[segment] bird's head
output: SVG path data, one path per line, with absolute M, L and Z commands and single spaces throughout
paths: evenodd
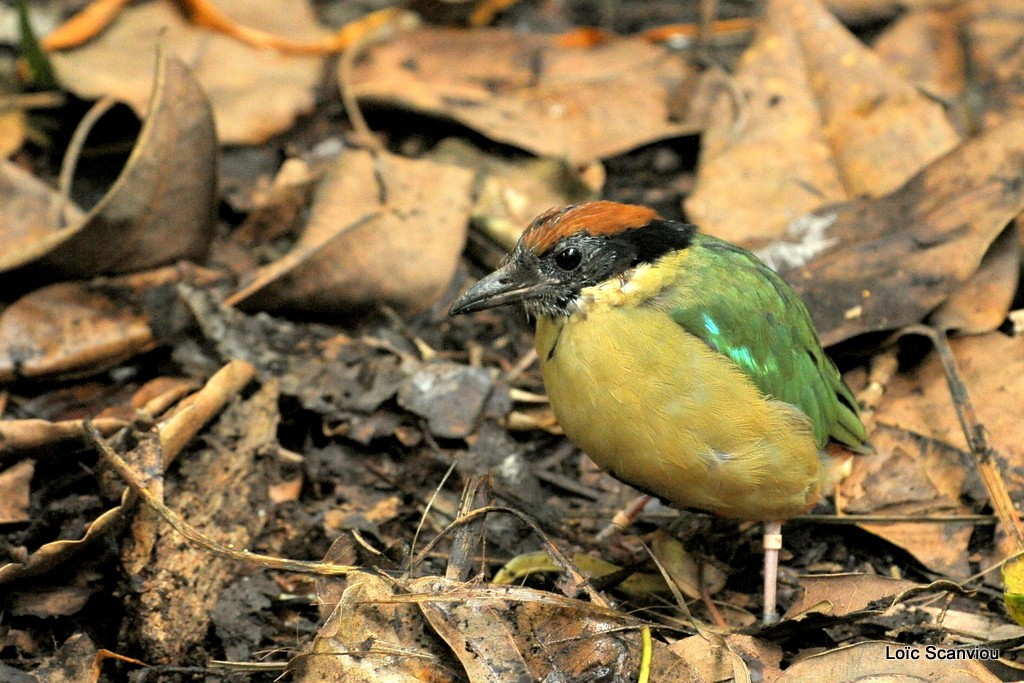
M 623 278 L 641 263 L 652 263 L 665 254 L 689 246 L 696 228 L 691 225 L 662 219 L 650 208 L 607 201 L 597 201 L 552 209 L 537 217 L 522 234 L 514 250 L 499 269 L 477 282 L 454 303 L 449 313 L 456 315 L 519 302 L 531 313 L 538 316 L 568 316 L 573 314 L 580 291 L 615 277 Z

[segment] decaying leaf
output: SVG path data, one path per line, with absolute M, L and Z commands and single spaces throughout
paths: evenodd
M 958 450 L 888 425 L 884 422 L 871 434 L 877 453 L 855 459 L 853 472 L 843 483 L 844 509 L 852 513 L 892 516 L 892 522 L 862 522 L 859 526 L 907 551 L 929 568 L 958 580 L 966 579 L 971 573 L 966 550 L 976 522 L 969 517 L 975 512 L 961 500 L 968 485 L 969 461 Z M 900 522 L 901 516 L 918 518 Z
M 321 628 L 309 652 L 295 657 L 289 665 L 296 683 L 316 683 L 333 680 L 373 683 L 383 680 L 405 681 L 426 680 L 447 681 L 460 666 L 425 621 L 414 603 L 395 603 L 394 596 L 401 591 L 401 586 L 383 577 L 366 574 L 349 578 L 349 583 L 334 611 Z
M 781 245 L 761 255 L 775 262 L 806 303 L 827 346 L 860 334 L 895 329 L 919 322 L 967 281 L 977 270 L 990 245 L 1024 206 L 1024 183 L 1018 182 L 1024 166 L 1024 119 L 1010 121 L 965 142 L 921 171 L 900 189 L 881 198 L 861 200 L 819 210 L 803 221 L 804 245 Z M 793 247 L 808 246 L 812 254 L 825 251 L 808 263 L 806 258 L 788 261 L 785 253 Z
M 60 283 L 31 292 L 0 313 L 0 382 L 10 382 L 18 378 L 37 378 L 47 376 L 65 377 L 83 373 L 91 374 L 111 367 L 137 354 L 154 348 L 156 344 L 145 315 L 113 298 L 100 287 L 95 288 L 85 283 Z
M 672 122 L 667 104 L 687 73 L 685 64 L 675 55 L 638 37 L 614 38 L 589 47 L 562 47 L 556 37 L 503 30 L 453 30 L 424 27 L 394 42 L 373 46 L 356 68 L 350 86 L 360 100 L 395 105 L 456 120 L 497 141 L 512 144 L 542 156 L 566 158 L 575 165 L 614 155 L 653 141 L 697 131 L 696 125 Z
M 284 56 L 271 50 L 257 50 L 236 40 L 189 23 L 172 2 L 133 3 L 103 34 L 81 48 L 51 55 L 61 82 L 82 98 L 94 100 L 107 95 L 130 105 L 141 115 L 150 110 L 145 103 L 151 77 L 148 64 L 140 56 L 155 53 L 158 41 L 192 68 L 212 104 L 218 139 L 224 144 L 257 144 L 290 127 L 298 115 L 313 108 L 314 89 L 322 73 L 323 57 Z M 296 0 L 283 12 L 276 0 L 218 0 L 216 8 L 233 20 L 285 38 L 311 41 L 328 35 L 318 25 L 309 2 Z
M 405 312 L 421 311 L 435 303 L 450 282 L 465 241 L 470 205 L 471 171 L 426 160 L 410 160 L 383 152 L 376 154 L 352 149 L 340 156 L 334 169 L 318 190 L 308 225 L 291 253 L 261 270 L 228 301 L 249 310 L 298 311 L 335 316 L 386 302 Z
M 23 203 L 16 222 L 5 237 L 7 247 L 0 256 L 0 272 L 35 264 L 68 276 L 84 276 L 135 271 L 166 264 L 181 259 L 198 259 L 206 253 L 211 238 L 216 202 L 216 143 L 210 111 L 202 90 L 183 63 L 174 58 L 160 58 L 155 79 L 145 81 L 152 86 L 149 113 L 129 160 L 111 189 L 84 218 L 72 207 L 61 217 L 59 198 L 35 191 L 33 204 Z
M 208 555 L 207 551 L 183 543 L 179 534 L 164 524 L 153 525 L 146 519 L 153 511 L 143 507 L 122 549 L 122 558 L 132 585 L 125 598 L 128 636 L 149 662 L 188 662 L 192 652 L 206 636 L 212 610 L 223 586 L 241 569 L 236 562 Z M 276 387 L 268 383 L 249 398 L 229 405 L 211 426 L 199 448 L 179 467 L 179 479 L 166 483 L 168 502 L 207 538 L 240 548 L 246 547 L 263 526 L 266 515 L 257 513 L 268 505 L 258 455 L 275 442 L 279 419 Z
M 923 7 L 908 11 L 890 24 L 874 43 L 874 50 L 889 67 L 901 77 L 922 89 L 928 95 L 950 103 L 962 94 L 967 82 L 965 46 L 961 32 L 967 3 L 938 4 L 931 8 L 926 2 Z
M 35 469 L 35 464 L 33 460 L 27 459 L 21 461 L 14 465 L 0 471 L 0 524 L 22 523 L 29 520 L 28 513 L 30 498 L 30 485 Z
M 169 267 L 126 276 L 83 282 L 58 283 L 34 291 L 20 298 L 0 313 L 0 384 L 20 378 L 65 377 L 96 373 L 156 347 L 157 343 L 142 305 L 142 296 L 150 289 L 186 279 L 208 283 L 213 275 L 210 271 Z
M 733 241 L 779 238 L 794 219 L 827 204 L 863 196 L 880 196 L 896 189 L 927 164 L 951 149 L 959 141 L 941 106 L 894 73 L 815 0 L 769 0 L 757 39 L 744 57 L 735 79 L 740 98 L 730 91 L 720 93 L 704 137 L 697 184 L 686 203 L 687 213 L 706 231 Z

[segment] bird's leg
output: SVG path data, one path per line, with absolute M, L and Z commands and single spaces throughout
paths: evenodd
M 782 523 L 778 521 L 765 521 L 763 528 L 764 566 L 764 588 L 763 625 L 769 625 L 775 623 L 779 618 L 776 612 L 776 601 L 779 551 L 782 546 L 782 535 L 781 531 Z
M 645 506 L 652 498 L 652 496 L 645 494 L 636 498 L 625 508 L 616 512 L 609 524 L 596 535 L 596 540 L 603 540 L 611 537 L 614 533 L 622 531 L 629 527 L 640 514 Z

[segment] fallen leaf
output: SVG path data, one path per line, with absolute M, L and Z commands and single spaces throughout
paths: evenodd
M 778 645 L 745 635 L 731 634 L 724 637 L 714 634 L 701 633 L 677 641 L 671 645 L 671 650 L 697 670 L 701 681 L 736 681 L 749 680 L 774 681 L 781 673 L 780 667 L 782 652 Z
M 85 283 L 59 283 L 27 294 L 0 313 L 0 382 L 10 382 L 20 378 L 63 377 L 100 372 L 155 347 L 157 343 L 144 315 L 122 300 L 110 295 L 118 290 L 116 285 L 106 289 Z
M 541 156 L 565 158 L 575 165 L 615 155 L 651 142 L 697 131 L 696 124 L 672 122 L 668 102 L 685 77 L 688 69 L 676 54 L 636 37 L 614 37 L 590 47 L 563 47 L 557 37 L 494 29 L 461 30 L 426 27 L 404 35 L 402 40 L 372 46 L 356 66 L 349 86 L 359 100 L 401 107 L 458 121 L 495 140 L 520 147 Z
M 916 582 L 882 576 L 865 574 L 839 574 L 835 575 L 822 575 L 800 576 L 799 583 L 801 591 L 798 599 L 787 612 L 784 618 L 791 619 L 798 615 L 813 611 L 836 617 L 845 616 L 871 608 L 877 610 L 884 610 L 893 604 L 895 598 L 904 594 L 911 589 L 921 587 Z
M 842 484 L 845 509 L 852 513 L 891 516 L 890 522 L 860 522 L 859 526 L 905 550 L 930 569 L 958 580 L 966 579 L 972 573 L 968 559 L 968 543 L 975 528 L 975 520 L 953 520 L 958 515 L 973 515 L 975 511 L 962 502 L 969 464 L 962 453 L 943 444 L 888 425 L 882 417 L 871 438 L 877 453 L 855 459 L 852 473 Z M 900 521 L 900 517 L 935 517 L 932 521 Z
M 394 602 L 394 596 L 402 589 L 399 584 L 386 578 L 366 573 L 349 577 L 347 586 L 333 612 L 320 629 L 308 652 L 295 656 L 288 665 L 295 683 L 317 683 L 330 680 L 375 683 L 383 680 L 406 681 L 449 681 L 460 668 L 457 661 L 423 618 L 415 604 Z
M 818 255 L 808 263 L 803 258 L 791 263 L 783 254 L 793 245 L 780 244 L 758 254 L 776 265 L 808 306 L 826 347 L 863 333 L 893 330 L 920 321 L 972 277 L 992 243 L 1024 206 L 1024 183 L 1018 182 L 1024 157 L 1024 118 L 1007 122 L 965 142 L 921 171 L 896 192 L 877 199 L 861 200 L 819 210 L 804 221 L 805 237 Z
M 721 89 L 705 132 L 696 186 L 686 202 L 687 214 L 706 231 L 734 242 L 780 238 L 793 220 L 817 208 L 845 199 L 883 195 L 900 187 L 916 172 L 954 147 L 959 139 L 940 106 L 892 71 L 815 0 L 769 0 L 757 38 L 740 63 L 733 89 Z
M 217 137 L 222 144 L 258 144 L 291 127 L 297 116 L 313 109 L 315 88 L 321 77 L 323 57 L 284 56 L 270 50 L 257 50 L 232 38 L 191 24 L 171 2 L 134 3 L 101 35 L 83 47 L 50 55 L 61 82 L 83 99 L 97 99 L 106 95 L 131 105 L 141 117 L 147 112 L 146 97 L 151 80 L 149 65 L 140 56 L 154 53 L 159 40 L 167 50 L 193 67 L 197 79 L 209 97 L 216 122 Z M 236 22 L 286 38 L 313 41 L 328 35 L 318 25 L 311 5 L 304 0 L 292 1 L 284 12 L 276 0 L 218 0 L 216 8 Z
M 984 256 L 976 272 L 961 287 L 954 290 L 950 295 L 930 316 L 931 324 L 942 329 L 955 330 L 967 334 L 980 334 L 994 331 L 1002 325 L 1013 302 L 1019 280 L 1021 261 L 1021 238 L 1017 219 L 998 236 Z
M 80 277 L 140 270 L 184 259 L 198 259 L 206 253 L 212 234 L 216 200 L 216 146 L 210 112 L 202 91 L 180 60 L 160 58 L 151 91 L 150 110 L 128 162 L 110 190 L 84 218 L 71 206 L 62 218 L 56 215 L 60 201 L 53 193 L 47 197 L 39 189 L 33 190 L 31 203 L 25 202 L 4 237 L 7 247 L 0 256 L 0 272 L 28 265 L 39 266 L 67 275 Z
M 903 14 L 886 27 L 874 43 L 874 50 L 890 69 L 907 81 L 921 88 L 927 95 L 950 102 L 962 94 L 967 82 L 965 46 L 961 32 L 967 3 L 916 8 Z
M 30 501 L 31 483 L 35 468 L 34 460 L 25 459 L 12 466 L 0 471 L 0 524 L 6 524 L 21 523 L 29 521 L 28 513 Z
M 0 313 L 0 382 L 10 382 L 18 378 L 66 377 L 94 374 L 156 347 L 157 343 L 142 305 L 144 292 L 186 279 L 199 283 L 209 282 L 218 275 L 205 269 L 169 267 L 120 277 L 99 279 L 89 282 L 58 283 L 33 291 L 17 300 Z
M 350 150 L 340 156 L 336 165 L 318 190 L 307 226 L 290 254 L 259 270 L 228 302 L 248 310 L 307 312 L 322 314 L 342 314 L 386 302 L 407 313 L 422 311 L 437 302 L 450 282 L 464 245 L 468 222 L 472 176 L 468 170 L 424 160 L 411 160 L 385 153 Z
M 975 91 L 979 95 L 983 109 L 980 115 L 982 127 L 990 127 L 1008 119 L 1019 117 L 1024 110 L 1024 101 L 1019 53 L 1021 41 L 1024 37 L 1024 20 L 1019 12 L 1022 6 L 1020 0 L 972 0 L 969 4 L 970 14 L 969 19 L 961 30 L 962 39 L 968 54 L 967 61 L 971 69 L 971 81 Z

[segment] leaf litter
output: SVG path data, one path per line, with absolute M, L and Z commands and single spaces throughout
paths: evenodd
M 35 662 L 34 681 L 63 665 L 114 681 L 137 665 L 103 653 L 106 646 L 155 666 L 207 666 L 222 653 L 252 660 L 260 647 L 284 648 L 293 678 L 493 680 L 594 676 L 633 681 L 645 665 L 654 680 L 840 680 L 868 676 L 1014 680 L 1022 635 L 1012 619 L 1024 586 L 1006 563 L 1005 588 L 995 567 L 1022 550 L 987 509 L 992 483 L 974 472 L 976 438 L 964 440 L 941 365 L 924 346 L 889 334 L 923 321 L 954 333 L 952 348 L 1010 498 L 1021 500 L 1015 342 L 1004 321 L 1019 298 L 1020 137 L 1012 114 L 1014 74 L 991 61 L 1022 29 L 982 1 L 965 10 L 916 6 L 891 19 L 869 48 L 811 0 L 769 0 L 739 64 L 709 22 L 689 33 L 726 68 L 641 34 L 532 32 L 543 13 L 522 3 L 499 11 L 500 29 L 428 28 L 382 35 L 353 50 L 339 80 L 354 94 L 296 126 L 295 113 L 311 111 L 320 59 L 287 57 L 212 35 L 159 2 L 131 6 L 90 44 L 57 56 L 58 73 L 111 74 L 89 51 L 116 61 L 153 50 L 153 22 L 169 23 L 168 49 L 185 57 L 122 76 L 136 84 L 78 93 L 119 97 L 145 116 L 142 135 L 110 196 L 86 212 L 58 193 L 35 156 L 24 152 L 0 174 L 3 222 L 18 230 L 0 322 L 3 418 L 0 428 L 0 511 L 7 515 L 0 583 L 11 590 L 3 649 Z M 871 397 L 876 455 L 861 457 L 831 509 L 792 523 L 780 596 L 791 608 L 778 627 L 740 632 L 756 608 L 758 547 L 749 526 L 689 514 L 655 537 L 652 514 L 614 544 L 594 542 L 625 487 L 587 474 L 587 465 L 558 436 L 532 362 L 529 327 L 513 310 L 449 321 L 446 306 L 471 278 L 461 254 L 490 268 L 528 218 L 547 206 L 597 196 L 625 199 L 650 189 L 672 198 L 658 208 L 748 244 L 765 247 L 803 296 L 854 387 Z M 272 192 L 254 191 L 216 216 L 218 145 L 267 143 L 291 168 Z M 315 39 L 330 34 L 303 7 L 262 27 Z M 914 657 L 930 645 L 949 653 L 998 649 L 1000 663 Z M 899 351 L 889 380 L 856 366 L 886 348 Z M 679 89 L 700 82 L 714 96 L 678 114 Z M 349 129 L 340 110 L 366 105 L 368 130 Z M 490 584 L 501 565 L 520 566 L 514 585 Z M 666 164 L 683 153 L 694 134 L 702 136 L 700 158 Z M 124 464 L 97 457 L 92 439 L 101 438 Z M 88 627 L 100 609 L 115 616 L 108 631 Z M 61 625 L 62 637 L 26 621 L 30 614 Z M 53 654 L 41 654 L 39 638 L 67 642 Z M 675 592 L 632 590 L 641 578 Z M 966 49 L 947 38 L 963 33 L 977 37 Z M 981 102 L 964 95 L 982 77 Z M 225 1 L 223 13 L 257 24 Z M 230 94 L 247 97 L 236 120 Z M 332 139 L 326 157 L 308 141 Z M 315 581 L 307 571 L 346 575 Z

